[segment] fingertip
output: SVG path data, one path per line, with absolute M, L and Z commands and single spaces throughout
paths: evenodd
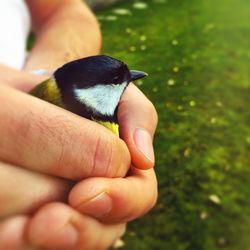
M 10 219 L 6 219 L 5 221 L 0 224 L 0 249 L 7 249 L 16 250 L 25 249 L 27 243 L 25 239 L 25 231 L 29 218 L 26 216 L 18 216 L 20 217 L 15 217 Z
M 131 157 L 129 149 L 125 142 L 121 139 L 119 139 L 120 145 L 121 145 L 121 149 L 117 154 L 115 153 L 117 160 L 117 171 L 115 177 L 124 177 L 127 173 L 130 167 L 131 163 Z M 121 160 L 122 157 L 122 162 Z
M 91 215 L 96 218 L 99 218 L 104 216 L 112 210 L 112 199 L 109 195 L 110 183 L 108 178 L 97 177 L 93 177 L 82 181 L 75 185 L 71 191 L 69 195 L 69 204 L 78 211 L 83 214 Z
M 124 227 L 122 224 L 108 225 L 102 223 L 92 217 L 82 215 L 67 205 L 60 203 L 53 203 L 46 206 L 39 211 L 37 213 L 32 220 L 28 229 L 29 239 L 31 242 L 33 247 L 40 249 L 58 249 L 62 250 L 77 249 L 106 249 L 120 236 L 123 231 Z
M 131 161 L 133 166 L 139 169 L 144 170 L 150 169 L 154 167 L 155 163 L 155 158 L 153 145 L 152 138 L 149 132 L 143 128 L 139 127 L 127 127 L 125 131 L 125 129 L 121 132 L 121 136 L 128 145 L 129 150 L 131 155 Z
M 69 204 L 80 213 L 89 215 L 101 221 L 108 223 L 128 222 L 144 214 L 154 206 L 157 198 L 157 186 L 155 174 L 153 169 L 142 171 L 132 167 L 131 172 L 132 175 L 125 178 L 108 178 L 94 177 L 80 182 L 75 186 L 73 188 L 69 196 Z
M 138 163 L 134 165 L 137 166 L 141 167 L 141 169 L 148 169 L 153 167 L 155 162 L 155 158 L 152 140 L 152 138 L 148 131 L 142 128 L 136 128 L 133 135 L 133 140 L 136 147 L 136 151 L 140 151 L 135 155 L 134 160 L 140 161 L 140 163 L 144 160 L 144 164 L 141 164 Z M 141 159 L 137 159 L 136 155 L 138 158 L 142 158 Z
M 46 206 L 39 210 L 31 220 L 28 227 L 27 234 L 28 239 L 30 244 L 36 247 L 46 247 L 56 249 L 70 249 L 77 244 L 78 237 L 78 233 L 76 229 L 70 222 L 71 218 L 74 216 L 73 211 L 65 205 L 60 203 L 53 203 Z

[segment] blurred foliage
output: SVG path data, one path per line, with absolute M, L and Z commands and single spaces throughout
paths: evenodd
M 104 53 L 125 60 L 132 68 L 144 70 L 151 76 L 138 82 L 139 88 L 154 102 L 159 114 L 159 124 L 155 139 L 156 159 L 156 170 L 159 182 L 159 202 L 150 214 L 130 224 L 124 238 L 125 244 L 123 249 L 136 250 L 156 249 L 185 250 L 250 250 L 250 244 L 250 178 L 250 114 L 249 110 L 250 68 L 250 52 L 249 48 L 250 34 L 250 0 L 193 0 L 189 1 L 173 0 L 150 0 L 142 2 L 128 0 L 97 13 L 102 28 L 104 39 Z

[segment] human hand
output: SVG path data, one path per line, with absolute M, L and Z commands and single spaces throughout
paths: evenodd
M 119 179 L 92 178 L 85 183 L 83 182 L 77 185 L 71 192 L 71 202 L 82 212 L 91 214 L 89 207 L 78 207 L 78 202 L 82 203 L 84 199 L 78 198 L 83 194 L 85 186 L 87 192 L 84 193 L 89 195 L 89 188 L 100 184 L 111 197 L 111 210 L 101 215 L 98 211 L 102 210 L 103 205 L 101 201 L 97 206 L 97 210 L 92 213 L 93 217 L 98 217 L 102 220 L 106 220 L 116 222 L 125 222 L 141 215 L 153 206 L 156 200 L 157 192 L 155 177 L 153 170 L 141 171 L 136 170 L 133 175 L 121 180 L 119 185 Z M 155 112 L 151 105 L 148 101 L 134 86 L 130 86 L 124 95 L 122 103 L 123 107 L 119 112 L 119 120 L 123 121 L 128 124 L 128 132 L 124 131 L 126 126 L 121 125 L 121 132 L 126 138 L 130 138 L 130 146 L 136 145 L 133 142 L 133 133 L 136 127 L 146 128 L 153 138 L 153 135 L 156 123 L 156 119 Z M 12 230 L 16 230 L 16 242 L 11 236 L 11 241 L 14 244 L 23 244 L 24 242 L 23 232 L 27 226 L 27 221 L 29 225 L 33 225 L 32 228 L 33 235 L 29 236 L 35 241 L 37 241 L 39 237 L 39 227 L 47 227 L 46 220 L 39 219 L 35 216 L 33 219 L 28 217 L 14 218 L 2 224 L 1 236 L 0 241 L 7 244 L 11 242 L 8 236 Z M 65 237 L 54 232 L 54 238 L 58 237 L 56 242 L 34 242 L 39 246 L 52 246 L 61 242 L 65 242 L 60 240 Z M 83 233 L 79 228 L 78 235 L 84 238 L 85 233 L 92 232 L 90 222 L 90 228 L 84 230 Z M 52 212 L 49 218 L 53 218 L 53 211 L 57 211 L 58 204 L 55 204 L 48 208 Z M 133 160 L 133 155 L 139 157 L 144 155 L 138 155 L 135 147 L 130 150 Z M 47 206 L 40 211 L 40 215 L 47 212 Z M 131 110 L 137 114 L 137 116 L 128 116 Z M 57 223 L 53 223 L 54 227 L 55 230 L 58 225 Z M 145 107 L 147 112 L 142 113 L 143 107 Z M 140 201 L 141 197 L 145 198 L 140 202 L 138 203 L 134 201 Z M 39 238 L 46 240 L 46 235 Z M 152 122 L 148 126 L 148 118 Z M 76 213 L 71 210 L 71 213 L 68 209 L 69 214 Z M 135 102 L 142 105 L 135 105 L 134 100 Z M 94 242 L 88 244 L 96 244 L 95 240 Z M 114 237 L 113 233 L 113 240 L 119 236 Z M 61 219 L 61 223 L 66 220 Z M 128 112 L 124 112 L 127 108 Z M 12 225 L 16 225 L 14 229 Z M 124 209 L 119 210 L 119 207 Z M 131 90 L 133 93 L 131 96 Z M 121 226 L 119 232 L 121 232 Z M 104 247 L 99 249 L 104 249 Z
M 62 122 L 62 126 L 55 124 L 59 113 L 50 111 L 52 115 L 57 115 L 53 123 L 45 114 L 40 111 L 31 103 L 32 108 L 27 106 L 21 107 L 26 101 L 26 96 L 24 96 L 22 101 L 19 96 L 23 94 L 14 90 L 16 89 L 27 90 L 33 87 L 37 82 L 42 80 L 40 76 L 36 76 L 1 65 L 0 86 L 3 104 L 6 108 L 0 110 L 0 129 L 2 138 L 0 142 L 0 169 L 1 167 L 0 179 L 1 187 L 0 200 L 4 201 L 0 209 L 0 218 L 14 214 L 19 213 L 31 212 L 47 202 L 54 200 L 65 200 L 67 193 L 65 190 L 69 191 L 71 184 L 58 178 L 54 178 L 36 173 L 18 169 L 18 167 L 30 167 L 31 170 L 37 170 L 37 166 L 45 164 L 47 167 L 50 163 L 53 169 L 40 169 L 40 171 L 68 178 L 82 179 L 85 174 L 100 176 L 124 176 L 130 164 L 128 150 L 123 142 L 101 126 L 98 127 L 104 131 L 103 138 L 97 138 L 102 135 L 97 132 L 89 134 L 90 141 L 86 140 L 85 133 L 83 130 L 73 139 L 75 131 L 79 130 L 81 125 L 76 126 L 73 119 L 66 124 Z M 24 183 L 25 179 L 29 183 L 36 183 L 35 187 L 27 189 L 25 185 L 18 188 L 18 183 Z M 53 166 L 48 160 L 60 162 L 60 166 Z M 90 143 L 91 139 L 97 142 L 96 147 Z M 35 196 L 35 191 L 41 189 L 40 195 Z M 47 104 L 39 99 L 33 98 L 36 101 Z M 65 146 L 69 151 L 73 150 L 69 155 Z M 13 100 L 17 100 L 18 104 L 17 106 Z M 27 197 L 30 197 L 30 202 L 27 202 Z M 83 119 L 82 123 L 89 120 Z M 125 162 L 119 163 L 125 159 Z M 68 141 L 70 145 L 66 145 Z M 3 83 L 1 79 L 5 80 Z
M 25 249 L 32 245 L 39 249 L 49 248 L 50 249 L 106 249 L 112 245 L 124 232 L 125 228 L 125 222 L 129 221 L 141 216 L 149 210 L 155 204 L 157 195 L 157 188 L 156 181 L 153 169 L 144 171 L 136 169 L 132 169 L 131 176 L 124 178 L 105 178 L 99 177 L 87 179 L 76 185 L 71 192 L 70 197 L 70 203 L 77 208 L 75 210 L 65 204 L 52 202 L 44 206 L 33 215 L 23 215 L 12 217 L 0 223 L 0 249 L 18 250 Z M 57 192 L 54 196 L 63 195 L 63 190 L 60 190 L 60 186 L 51 180 L 46 180 L 44 177 L 37 186 L 35 185 L 31 192 L 29 184 L 18 189 L 21 195 L 25 197 L 26 202 L 30 202 L 43 194 L 39 188 L 46 191 L 46 184 L 50 184 L 50 194 Z M 26 181 L 34 184 L 37 179 L 30 176 Z M 104 194 L 104 196 L 96 194 L 98 198 L 89 197 L 98 191 Z M 33 196 L 26 196 L 26 193 L 33 193 Z M 20 175 L 17 175 L 17 184 L 20 179 Z M 77 209 L 83 214 L 79 214 L 76 210 Z M 44 182 L 43 187 L 40 183 Z M 56 192 L 53 187 L 58 189 Z M 11 198 L 15 200 L 16 196 Z M 105 193 L 107 194 L 105 201 Z M 26 171 L 28 170 L 20 169 Z
M 2 134 L 2 138 L 0 142 L 0 159 L 7 162 L 32 170 L 65 178 L 73 180 L 79 180 L 91 176 L 123 177 L 130 166 L 130 155 L 125 143 L 123 141 L 103 127 L 94 122 L 88 120 L 43 101 L 1 84 L 0 87 L 0 95 L 2 106 L 5 108 L 0 110 L 0 130 Z
M 49 77 L 42 75 L 37 75 L 31 74 L 25 71 L 19 70 L 16 69 L 6 65 L 0 63 L 0 85 L 5 85 L 10 86 L 16 89 L 20 90 L 24 92 L 28 92 L 32 86 L 34 86 L 39 83 L 47 79 Z
M 112 246 L 114 242 L 122 236 L 125 231 L 126 222 L 141 216 L 155 205 L 157 194 L 156 181 L 153 169 L 143 171 L 134 169 L 134 173 L 125 179 L 95 178 L 88 179 L 86 183 L 83 181 L 74 188 L 71 193 L 70 199 L 82 214 L 62 203 L 51 203 L 41 208 L 33 217 L 29 216 L 21 216 L 13 217 L 5 221 L 0 224 L 0 249 L 9 249 L 14 250 L 27 249 L 28 246 L 33 246 L 39 249 L 69 249 L 73 250 L 82 249 L 94 250 L 99 249 L 106 249 Z M 104 200 L 102 195 L 88 203 L 82 201 L 81 197 L 90 195 L 87 192 L 93 190 L 93 185 L 102 186 L 108 195 L 108 200 Z
M 50 63 L 52 68 L 56 65 L 61 64 L 63 59 L 63 61 L 67 61 L 71 58 L 84 54 L 83 50 L 88 54 L 92 54 L 94 49 L 96 54 L 99 46 L 97 43 L 98 40 L 97 37 L 100 36 L 94 27 L 96 27 L 96 22 L 94 21 L 92 22 L 86 21 L 85 17 L 88 17 L 82 8 L 75 7 L 76 2 L 82 3 L 82 1 L 73 1 L 72 4 L 74 5 L 71 9 L 67 3 L 64 10 L 62 7 L 63 6 L 62 1 L 46 1 L 46 4 L 42 1 L 26 1 L 29 2 L 33 5 L 39 4 L 37 5 L 34 12 L 31 7 L 31 15 L 33 12 L 35 18 L 35 25 L 36 29 L 40 20 L 46 20 L 45 24 L 45 28 L 41 24 L 41 34 L 38 35 L 37 41 L 28 59 L 28 65 L 26 65 L 26 69 L 30 69 L 44 67 L 40 65 L 46 65 Z M 78 227 L 78 231 L 79 239 L 83 242 L 80 244 L 84 244 L 84 248 L 90 248 L 92 243 L 92 249 L 97 249 L 97 247 L 93 248 L 93 244 L 101 243 L 98 246 L 99 249 L 104 249 L 111 245 L 111 244 L 122 232 L 124 225 L 118 226 L 114 225 L 113 227 L 101 227 L 102 223 L 98 224 L 98 220 L 91 220 L 91 217 L 85 216 L 78 216 L 79 214 L 68 207 L 59 203 L 52 203 L 44 207 L 33 216 L 22 216 L 18 218 L 13 217 L 2 224 L 0 231 L 0 241 L 2 245 L 0 248 L 7 249 L 16 249 L 20 250 L 22 243 L 26 244 L 28 242 L 24 239 L 28 239 L 29 242 L 33 242 L 37 246 L 47 245 L 51 247 L 58 245 L 58 240 L 62 243 L 64 239 L 71 241 L 68 237 L 70 234 L 55 236 L 61 232 L 56 231 L 53 235 L 53 230 L 60 228 L 60 223 L 66 223 L 68 218 L 77 218 L 75 224 L 80 225 L 76 223 L 87 226 L 83 232 L 83 228 Z M 120 116 L 119 120 L 122 121 L 128 122 L 128 124 L 122 124 L 121 129 L 121 133 L 123 137 L 128 145 L 130 152 L 132 156 L 132 160 L 136 167 L 146 169 L 152 167 L 154 163 L 146 157 L 137 149 L 134 138 L 137 141 L 142 141 L 141 145 L 146 145 L 145 141 L 150 143 L 151 139 L 144 132 L 140 135 L 135 135 L 135 129 L 139 127 L 143 128 L 143 123 L 139 122 L 137 123 L 133 123 L 133 119 L 131 120 L 132 124 L 129 124 L 130 120 L 125 117 L 130 113 L 129 109 L 128 112 L 124 110 L 124 115 Z M 140 188 L 141 183 L 139 181 L 140 178 L 144 183 L 148 183 L 146 190 L 148 190 L 148 195 L 145 199 L 145 203 L 135 206 L 134 202 L 137 196 L 130 197 L 127 201 L 129 205 L 131 202 L 131 215 L 126 217 L 133 218 L 141 214 L 151 207 L 154 203 L 156 198 L 156 182 L 155 182 L 153 170 L 149 170 L 149 174 L 147 178 L 145 177 L 132 178 L 131 181 L 135 184 L 131 185 L 134 190 L 135 187 Z M 36 100 L 36 104 L 34 109 L 29 109 L 33 104 L 33 100 L 31 101 L 30 97 L 28 102 L 23 102 L 27 105 L 20 105 L 22 109 L 24 108 L 28 108 L 28 111 L 35 112 L 34 114 L 40 114 L 42 112 L 46 113 L 45 116 L 45 118 L 49 116 L 49 122 L 42 123 L 38 130 L 43 130 L 42 129 L 46 132 L 50 131 L 54 131 L 59 125 L 52 119 L 55 118 L 54 113 L 54 110 L 56 115 L 57 112 L 55 106 L 53 111 L 48 107 L 51 105 L 48 104 L 40 106 L 42 101 Z M 75 141 L 72 148 L 66 147 L 63 148 L 63 144 L 58 143 L 59 140 L 65 136 L 64 132 L 61 137 L 56 136 L 53 134 L 43 136 L 42 132 L 40 131 L 41 138 L 35 140 L 31 140 L 32 138 L 28 138 L 32 142 L 28 145 L 22 144 L 22 146 L 32 146 L 38 141 L 38 152 L 34 152 L 34 148 L 31 148 L 31 155 L 38 156 L 40 155 L 40 150 L 44 150 L 45 151 L 49 148 L 54 146 L 53 142 L 63 149 L 63 153 L 67 150 L 72 150 L 77 149 Z M 68 191 L 68 182 L 66 182 L 64 191 L 60 181 L 53 185 L 54 182 L 52 178 L 48 180 L 46 175 L 37 174 L 41 177 L 35 179 L 40 179 L 40 190 L 44 191 L 47 190 L 46 192 L 42 192 L 41 196 L 45 197 L 47 196 L 43 194 L 50 191 L 51 189 L 51 193 L 58 189 L 58 193 L 50 196 L 55 200 L 63 198 Z M 44 168 L 40 161 L 44 160 L 51 160 L 51 154 L 49 159 L 46 158 L 46 154 L 41 154 L 43 159 L 38 158 L 39 161 L 38 164 L 40 166 L 32 165 L 37 159 L 30 159 L 34 161 L 32 161 L 27 164 L 27 160 L 23 162 L 18 159 L 14 157 L 15 162 L 12 162 L 23 166 L 24 165 L 29 168 L 36 171 L 41 171 L 45 170 L 46 173 L 51 173 L 49 166 L 47 166 L 49 169 Z M 33 77 L 27 76 L 29 78 L 20 84 L 20 79 L 17 78 L 18 82 L 13 84 L 20 89 L 26 91 L 30 89 L 33 85 L 34 79 L 31 78 L 38 78 L 34 76 Z M 39 225 L 41 229 L 44 226 L 46 232 L 51 233 L 51 237 L 50 239 L 55 242 L 48 241 L 47 243 L 39 242 L 37 244 L 36 240 L 39 238 L 46 240 L 46 235 L 39 235 Z M 64 39 L 60 39 L 59 44 L 57 38 L 59 33 L 61 35 L 61 30 L 65 31 L 65 16 L 64 13 L 67 13 L 67 21 L 70 20 L 67 24 L 70 28 L 66 30 L 70 32 L 70 35 L 65 35 Z M 34 128 L 38 127 L 40 122 L 44 121 L 43 119 L 39 120 L 37 116 L 35 115 L 35 119 L 32 123 L 32 127 L 26 126 L 23 128 L 28 128 L 27 135 L 34 132 Z M 5 89 L 7 96 L 11 96 L 15 99 L 14 104 L 16 105 L 19 103 L 17 97 L 24 101 L 24 94 L 20 98 L 20 93 L 9 91 Z M 54 15 L 49 15 L 54 20 L 48 22 L 45 14 L 43 10 L 48 10 L 47 7 L 51 7 L 51 4 L 47 4 L 47 2 L 52 4 L 53 10 L 59 10 L 57 11 L 53 11 Z M 83 158 L 75 156 L 77 159 L 72 159 L 74 155 L 74 151 L 72 156 L 68 158 L 66 157 L 62 159 L 64 160 L 69 159 L 69 165 L 68 171 L 70 170 L 72 173 L 70 166 L 75 165 L 75 163 L 79 163 L 79 158 L 83 160 Z M 60 176 L 68 177 L 69 173 L 63 168 L 60 174 L 61 168 L 57 168 L 52 170 L 52 175 L 53 174 Z M 127 181 L 128 187 L 124 184 L 124 188 L 120 188 L 119 200 L 126 200 L 121 197 L 126 197 L 126 193 L 127 189 L 130 189 L 130 183 L 131 182 Z M 77 201 L 77 196 L 78 191 L 76 190 L 81 190 L 83 187 L 81 182 L 78 187 L 71 194 L 71 202 Z M 26 185 L 21 185 L 25 188 L 19 191 L 23 192 L 18 194 L 18 189 L 16 189 L 16 195 L 17 196 L 13 195 L 13 200 L 18 199 L 21 197 L 25 197 L 26 193 L 25 189 Z M 69 119 L 63 120 L 66 122 L 62 124 L 66 128 L 66 132 L 68 132 L 75 129 L 68 127 L 71 122 L 71 117 L 73 121 L 74 119 L 71 115 Z M 30 194 L 29 197 L 29 201 L 25 203 L 33 202 L 36 203 L 36 199 L 40 194 L 37 189 L 33 194 L 33 198 Z M 111 195 L 112 204 L 116 204 L 116 196 L 114 196 L 115 192 L 111 191 L 115 186 L 110 183 L 110 187 L 109 191 Z M 7 109 L 10 111 L 14 111 L 14 116 L 12 116 L 16 118 L 15 122 L 16 121 L 22 118 L 27 120 L 30 115 L 22 116 L 23 115 L 17 116 L 17 112 L 12 109 Z M 24 209 L 22 211 L 31 211 L 29 207 L 22 206 L 26 199 L 21 199 L 19 203 L 19 209 Z M 147 109 L 146 106 L 153 110 L 151 105 L 148 105 L 148 101 L 144 101 L 140 102 L 145 109 Z M 67 135 L 65 141 L 73 139 L 77 141 L 78 137 L 75 133 L 70 139 Z M 78 173 L 76 174 L 77 176 L 69 176 L 71 178 L 78 179 L 77 174 L 85 176 L 85 173 L 82 173 L 82 169 L 80 169 L 80 174 Z M 152 156 L 152 149 L 150 146 L 148 151 L 147 150 L 148 147 L 144 148 L 144 152 L 147 152 Z M 116 217 L 114 221 L 119 219 L 118 213 L 115 213 L 115 205 L 112 210 Z M 133 110 L 132 106 L 131 112 L 134 114 L 140 114 L 141 110 Z M 51 152 L 58 157 L 59 152 L 58 154 L 57 150 L 59 151 L 58 147 L 55 147 L 55 151 Z M 52 55 L 58 54 L 58 58 L 53 58 L 48 61 L 48 58 Z M 123 167 L 125 169 L 129 167 L 125 162 L 130 160 L 125 157 L 125 161 Z M 90 180 L 92 183 L 99 182 L 99 178 Z M 101 180 L 104 181 L 106 186 L 110 182 L 105 178 Z M 78 127 L 80 121 L 78 118 L 78 122 L 74 123 L 74 127 Z M 43 138 L 47 138 L 52 140 L 44 143 Z M 54 8 L 53 3 L 58 3 L 59 8 Z M 65 248 L 73 248 L 71 243 L 70 247 L 67 247 L 67 241 L 66 244 L 63 244 Z M 98 240 L 94 239 L 94 236 L 103 236 Z M 121 169 L 120 176 L 125 174 L 126 170 L 122 171 Z M 155 122 L 154 118 L 148 117 L 144 117 L 151 120 Z M 28 178 L 31 183 L 33 178 L 32 176 L 31 176 Z M 47 218 L 50 222 L 50 224 L 45 223 Z M 17 124 L 13 122 L 13 130 Z M 29 175 L 33 172 L 29 171 L 25 173 Z M 124 210 L 120 215 L 120 218 L 123 217 Z M 93 48 L 91 48 L 84 46 L 85 41 L 85 45 L 89 45 Z M 51 122 L 48 127 L 42 127 L 49 123 Z M 13 155 L 8 155 L 7 156 L 12 159 Z M 97 126 L 96 129 L 105 129 Z M 69 15 L 69 10 L 71 10 L 72 15 Z M 52 21 L 57 25 L 51 25 Z M 43 190 L 43 181 L 45 181 L 44 186 L 45 187 Z M 19 165 L 19 170 L 25 170 L 20 167 Z M 53 240 L 53 236 L 58 237 L 55 241 L 55 237 Z M 68 42 L 67 37 L 70 38 L 70 42 Z M 12 103 L 13 99 L 11 99 L 9 105 Z M 62 112 L 59 117 L 56 117 L 56 119 L 62 116 Z M 25 159 L 25 157 L 21 154 L 20 156 Z M 144 141 L 142 140 L 143 138 L 142 134 L 144 134 Z M 109 175 L 112 176 L 112 174 L 116 175 L 114 172 Z M 75 18 L 76 12 L 78 19 Z M 31 231 L 35 234 L 30 235 Z M 122 113 L 123 108 L 121 108 L 120 111 Z M 125 220 L 120 219 L 120 221 L 127 221 Z M 85 30 L 89 32 L 81 32 Z M 11 83 L 13 79 L 9 79 Z M 29 153 L 26 157 L 30 157 Z M 29 194 L 33 193 L 29 190 Z M 46 199 L 42 200 L 46 203 Z M 130 207 L 128 204 L 128 212 Z M 17 140 L 18 144 L 21 141 Z M 80 19 L 84 21 L 79 22 Z M 65 114 L 63 111 L 63 118 Z M 82 128 L 80 125 L 78 129 Z M 123 145 L 120 147 L 124 149 Z M 19 152 L 13 151 L 17 154 Z M 64 165 L 68 164 L 66 161 Z M 103 221 L 106 219 L 102 217 Z M 71 44 L 74 46 L 69 47 Z M 42 81 L 38 80 L 37 83 Z M 43 8 L 44 5 L 47 8 Z M 40 11 L 36 11 L 37 8 Z M 73 11 L 77 9 L 77 12 Z M 71 52 L 73 47 L 73 53 Z M 55 53 L 56 50 L 59 53 Z M 50 109 L 51 112 L 47 112 Z M 91 130 L 95 132 L 95 129 Z M 21 139 L 18 137 L 17 135 L 17 139 Z M 80 138 L 84 138 L 81 135 Z M 95 217 L 99 217 L 98 214 Z M 51 225 L 51 228 L 47 227 Z M 24 237 L 25 234 L 28 237 Z M 45 214 L 44 217 L 41 215 Z M 52 51 L 54 53 L 49 53 Z M 22 126 L 17 128 L 22 128 Z M 146 130 L 148 128 L 146 125 Z M 9 131 L 13 133 L 14 131 Z M 101 169 L 101 164 L 99 165 Z M 129 193 L 134 193 L 130 191 Z M 37 239 L 35 239 L 37 234 Z M 7 98 L 4 99 L 7 101 Z M 128 125 L 128 128 L 125 127 Z M 112 218 L 109 219 L 112 221 Z M 69 3 L 69 1 L 65 2 Z M 42 4 L 42 6 L 38 5 Z M 61 122 L 63 121 L 59 119 Z M 19 174 L 16 176 L 20 176 Z M 52 221 L 50 220 L 55 219 Z M 54 248 L 58 249 L 57 247 Z M 0 91 L 1 92 L 3 88 Z

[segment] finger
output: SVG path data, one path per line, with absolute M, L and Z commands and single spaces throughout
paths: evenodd
M 2 136 L 0 143 L 0 158 L 20 166 L 26 167 L 33 170 L 66 178 L 78 180 L 90 176 L 104 176 L 111 177 L 124 176 L 130 165 L 130 155 L 125 143 L 107 129 L 100 125 L 92 121 L 86 119 L 36 98 L 23 93 L 8 87 L 0 85 L 0 93 L 1 105 L 5 108 L 0 110 L 0 129 Z
M 152 142 L 157 123 L 157 114 L 155 109 L 153 105 L 138 88 L 134 84 L 130 84 L 126 90 L 121 100 L 118 111 L 118 118 L 120 126 L 120 130 L 121 138 L 123 138 L 127 145 L 129 149 L 131 155 L 132 161 L 134 166 L 141 169 L 148 169 L 153 167 L 155 162 L 154 153 Z
M 40 207 L 45 204 L 52 201 L 66 201 L 71 185 L 69 182 L 62 179 L 49 176 L 41 174 L 17 167 L 6 163 L 0 162 L 0 218 L 4 218 L 8 216 L 12 216 L 16 214 L 25 214 L 33 212 Z
M 0 73 L 1 71 L 0 84 L 3 85 L 7 85 L 26 92 L 32 89 L 34 86 L 48 78 L 48 76 L 31 74 L 27 72 L 15 69 L 5 65 L 1 64 L 0 65 Z
M 81 215 L 71 208 L 61 203 L 52 203 L 40 209 L 28 225 L 27 236 L 29 243 L 37 247 L 53 249 L 69 249 L 73 250 L 82 249 L 90 250 L 105 249 L 109 248 L 125 231 L 125 224 L 111 225 L 105 225 L 90 217 L 83 215 Z
M 115 178 L 111 179 L 105 178 L 89 178 L 77 184 L 71 191 L 69 197 L 69 204 L 78 211 L 92 216 L 108 223 L 127 222 L 143 215 L 151 209 L 155 204 L 157 197 L 157 186 L 155 174 L 153 169 L 145 170 L 141 170 L 133 168 L 133 175 L 125 178 Z
M 5 250 L 3 249 L 10 250 L 22 250 L 26 249 L 25 234 L 24 236 L 26 226 L 27 226 L 28 221 L 28 217 L 24 216 L 18 216 L 10 219 L 6 219 L 6 220 L 0 223 L 0 249 Z

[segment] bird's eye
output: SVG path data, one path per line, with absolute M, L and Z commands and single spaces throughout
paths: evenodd
M 120 77 L 116 76 L 113 78 L 113 82 L 117 82 L 119 78 Z

